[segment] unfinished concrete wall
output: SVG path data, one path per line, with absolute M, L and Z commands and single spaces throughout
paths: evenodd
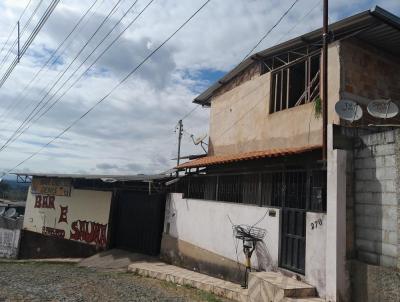
M 314 103 L 302 105 L 273 113 L 270 113 L 270 89 L 271 85 L 270 78 L 270 73 L 259 75 L 258 71 L 252 68 L 244 79 L 231 85 L 229 83 L 221 88 L 213 97 L 211 104 L 210 121 L 210 134 L 209 155 L 221 155 L 277 148 L 301 147 L 315 145 L 322 145 L 322 118 L 314 115 Z M 339 43 L 332 43 L 329 47 L 329 55 L 328 60 L 329 66 L 328 75 L 329 79 L 328 96 L 330 100 L 328 117 L 330 122 L 339 123 L 338 118 L 334 110 L 334 104 L 339 100 L 341 68 L 339 51 L 340 51 Z
M 351 39 L 341 42 L 341 55 L 343 91 L 349 96 L 353 95 L 358 101 L 386 98 L 390 98 L 394 100 L 400 100 L 400 74 L 398 71 L 400 68 L 400 59 L 393 56 L 380 49 L 376 48 L 357 39 Z
M 361 136 L 354 151 L 355 205 L 354 211 L 355 217 L 355 242 L 356 256 L 359 260 L 371 264 L 395 268 L 400 268 L 399 257 L 399 188 L 398 184 L 399 178 L 399 169 L 400 165 L 399 158 L 399 131 L 390 131 L 379 133 Z

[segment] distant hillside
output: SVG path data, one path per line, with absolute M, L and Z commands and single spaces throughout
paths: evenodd
M 0 183 L 0 198 L 1 198 L 18 201 L 25 201 L 27 196 L 28 189 L 30 184 L 24 183 L 19 183 L 15 180 L 11 179 L 3 179 Z

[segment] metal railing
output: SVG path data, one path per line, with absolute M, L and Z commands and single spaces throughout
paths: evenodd
M 322 212 L 326 211 L 326 170 L 287 170 L 271 172 L 259 172 L 235 174 L 203 175 L 189 175 L 181 179 L 177 191 L 183 194 L 185 198 L 209 200 L 257 205 L 262 206 L 285 207 L 303 209 Z

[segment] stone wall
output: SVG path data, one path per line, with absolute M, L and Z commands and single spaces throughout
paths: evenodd
M 399 176 L 399 151 L 400 131 L 396 130 L 360 136 L 356 143 L 354 153 L 354 183 L 355 187 L 354 198 L 355 257 L 359 260 L 366 263 L 376 265 L 395 268 L 400 268 L 399 264 L 399 188 L 398 184 Z

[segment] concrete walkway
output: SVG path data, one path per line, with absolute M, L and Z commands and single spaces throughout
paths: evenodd
M 154 278 L 200 289 L 231 300 L 242 302 L 322 302 L 326 300 L 315 297 L 315 289 L 311 286 L 302 282 L 284 276 L 278 273 L 268 273 L 264 272 L 256 273 L 251 273 L 249 277 L 249 289 L 243 289 L 240 285 L 212 277 L 196 272 L 160 262 L 148 262 L 147 261 L 131 263 L 127 270 L 142 276 Z M 254 283 L 261 279 L 262 280 L 261 289 L 254 289 Z
M 238 284 L 223 280 L 162 262 L 157 258 L 151 257 L 122 250 L 114 249 L 91 256 L 81 261 L 78 266 L 117 270 L 126 270 L 145 277 L 148 277 L 170 282 L 181 285 L 193 287 L 231 300 L 243 302 L 320 302 L 325 300 L 314 297 L 315 293 L 314 287 L 302 282 L 284 276 L 278 273 L 266 272 L 254 272 L 249 275 L 249 289 L 244 289 Z
M 240 285 L 212 277 L 175 266 L 166 264 L 162 262 L 136 262 L 129 265 L 127 270 L 146 277 L 149 277 L 167 281 L 182 285 L 189 286 L 203 290 L 225 298 L 237 301 L 248 301 L 248 289 L 242 289 Z

